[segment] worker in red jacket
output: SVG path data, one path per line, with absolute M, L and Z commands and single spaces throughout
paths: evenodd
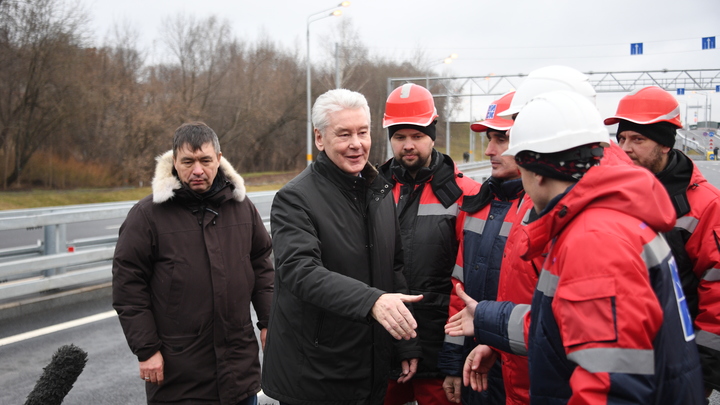
M 682 128 L 678 101 L 670 94 L 658 86 L 648 86 L 633 92 L 621 99 L 615 115 L 604 120 L 606 125 L 618 124 L 617 133 L 618 142 L 635 164 L 649 169 L 665 187 L 672 201 L 677 222 L 674 228 L 664 234 L 675 258 L 696 331 L 706 392 L 709 397 L 713 389 L 720 390 L 720 191 L 706 180 L 692 160 L 678 149 L 674 149 L 676 130 Z
M 530 367 L 530 403 L 535 404 L 585 403 L 702 404 L 704 400 L 695 336 L 673 256 L 660 233 L 669 231 L 675 224 L 672 204 L 658 181 L 649 172 L 630 165 L 599 165 L 605 149 L 611 142 L 596 107 L 576 92 L 556 91 L 536 96 L 524 106 L 511 131 L 510 146 L 505 154 L 513 156 L 520 167 L 523 186 L 532 199 L 539 218 L 525 228 L 527 248 L 523 258 L 533 259 L 547 251 L 531 306 L 492 301 L 477 302 L 461 291 L 457 291 L 468 307 L 449 320 L 445 332 L 451 335 L 474 335 L 480 343 L 502 350 L 515 352 L 526 346 Z M 497 355 L 487 346 L 480 345 L 466 360 L 463 377 L 475 388 L 486 389 L 488 370 Z

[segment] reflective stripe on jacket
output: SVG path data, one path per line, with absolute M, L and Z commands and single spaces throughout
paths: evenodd
M 624 166 L 610 167 L 600 166 L 593 168 L 563 196 L 554 200 L 539 219 L 527 227 L 529 246 L 525 258 L 532 258 L 544 252 L 552 240 L 550 252 L 545 260 L 533 299 L 532 310 L 506 302 L 481 302 L 476 311 L 475 323 L 477 340 L 503 350 L 512 350 L 510 337 L 521 338 L 517 326 L 522 325 L 527 336 L 531 381 L 531 404 L 564 404 L 571 401 L 593 404 L 620 403 L 665 404 L 704 404 L 700 367 L 691 323 L 682 291 L 674 262 L 667 245 L 657 232 L 669 231 L 674 223 L 673 212 L 666 194 L 648 171 L 638 167 Z
M 720 390 L 720 191 L 708 183 L 695 164 L 679 150 L 672 150 L 667 168 L 656 175 L 670 195 L 677 215 L 677 222 L 673 230 L 664 234 L 677 262 L 684 291 L 687 297 L 697 334 L 697 342 L 703 369 L 703 377 L 707 387 Z
M 453 286 L 449 311 L 449 317 L 464 309 L 464 303 L 457 295 L 455 288 L 456 284 L 462 284 L 465 291 L 476 300 L 496 300 L 503 252 L 508 236 L 514 223 L 518 222 L 524 214 L 522 184 L 520 179 L 504 181 L 490 178 L 483 185 L 479 194 L 465 199 L 458 221 L 462 221 L 463 239 L 459 250 L 453 275 Z M 439 362 L 441 370 L 451 375 L 461 375 L 465 357 L 476 345 L 473 338 L 454 337 L 446 336 Z M 490 389 L 483 393 L 477 393 L 464 386 L 462 393 L 463 401 L 470 403 L 490 404 L 505 403 L 505 391 L 503 387 L 502 372 L 499 360 L 490 373 Z
M 445 374 L 438 369 L 438 354 L 442 347 L 451 289 L 451 276 L 455 263 L 459 242 L 456 220 L 464 196 L 476 194 L 481 185 L 460 172 L 450 157 L 433 150 L 430 167 L 419 169 L 414 178 L 392 158 L 380 167 L 380 172 L 393 186 L 392 190 L 400 225 L 404 255 L 403 271 L 411 294 L 423 294 L 423 300 L 413 304 L 414 315 L 418 323 L 418 334 L 422 355 L 415 378 L 444 378 Z

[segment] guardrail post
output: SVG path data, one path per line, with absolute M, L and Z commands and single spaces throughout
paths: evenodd
M 48 225 L 44 226 L 44 246 L 43 255 L 51 255 L 60 253 L 60 248 L 66 246 L 66 224 L 56 224 L 54 225 Z M 52 268 L 44 271 L 44 276 L 49 277 L 54 275 L 64 273 L 64 268 Z

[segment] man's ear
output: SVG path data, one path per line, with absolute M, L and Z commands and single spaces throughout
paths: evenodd
M 317 148 L 320 152 L 324 150 L 324 142 L 321 132 L 317 129 L 315 127 L 314 131 L 315 137 L 315 144 Z

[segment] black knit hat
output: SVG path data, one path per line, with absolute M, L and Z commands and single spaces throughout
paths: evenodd
M 664 121 L 651 124 L 639 124 L 629 121 L 621 119 L 618 124 L 617 133 L 618 143 L 619 141 L 619 135 L 625 131 L 634 131 L 658 143 L 659 144 L 673 148 L 675 143 L 675 137 L 677 128 L 674 124 Z
M 569 150 L 555 153 L 540 153 L 529 151 L 522 151 L 515 155 L 515 161 L 522 168 L 547 177 L 565 181 L 579 181 L 591 167 L 599 165 L 604 151 L 603 147 L 598 143 L 594 143 L 573 148 Z
M 388 127 L 389 138 L 392 138 L 393 134 L 399 130 L 404 129 L 413 129 L 426 134 L 435 142 L 436 136 L 436 126 L 437 120 L 432 122 L 432 123 L 425 127 L 416 125 L 408 124 L 403 124 L 393 125 Z

